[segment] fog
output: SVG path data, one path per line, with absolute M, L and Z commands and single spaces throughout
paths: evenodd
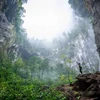
M 63 32 L 67 32 L 71 30 L 73 27 L 74 26 L 73 21 L 74 21 L 73 18 L 73 11 L 68 3 L 68 1 L 66 0 L 28 0 L 27 4 L 25 4 L 23 5 L 26 11 L 24 19 L 24 22 L 23 27 L 26 28 L 29 39 L 30 38 L 34 37 L 39 39 L 43 39 L 52 40 L 56 37 L 61 35 Z
M 0 100 L 78 100 L 86 100 L 84 99 L 90 100 L 94 100 L 94 98 L 100 100 L 100 47 L 99 43 L 100 39 L 99 30 L 100 25 L 99 18 L 99 7 L 100 3 L 99 0 L 0 0 Z
M 64 75 L 70 83 L 70 78 L 71 78 L 75 79 L 76 75 L 80 73 L 78 63 L 80 63 L 83 69 L 82 68 L 83 73 L 93 73 L 99 70 L 99 56 L 96 50 L 97 48 L 96 49 L 94 34 L 91 21 L 89 18 L 83 18 L 79 16 L 77 16 L 68 3 L 68 1 L 66 0 L 28 0 L 28 3 L 23 5 L 26 10 L 23 27 L 27 30 L 28 41 L 29 43 L 28 45 L 24 45 L 27 50 L 27 51 L 31 53 L 30 55 L 29 64 L 28 66 L 30 70 L 29 74 L 33 77 L 37 77 L 40 79 L 49 79 L 47 78 L 53 79 L 57 79 L 61 76 Z

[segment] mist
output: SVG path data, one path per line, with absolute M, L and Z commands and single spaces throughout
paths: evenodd
M 29 0 L 26 5 L 25 3 L 23 6 L 24 7 L 26 11 L 24 21 L 23 27 L 25 27 L 27 31 L 28 36 L 29 38 L 34 37 L 39 39 L 43 39 L 52 40 L 56 37 L 61 35 L 63 32 L 67 32 L 71 30 L 73 27 L 74 26 L 73 21 L 74 21 L 73 18 L 73 11 L 68 3 L 68 1 L 66 0 L 42 0 L 44 1 L 39 0 L 35 1 L 37 0 Z
M 100 100 L 100 41 L 100 0 L 0 0 L 0 100 L 91 100 L 95 99 Z
M 83 69 L 83 73 L 93 73 L 99 70 L 99 56 L 96 50 L 97 48 L 96 49 L 94 34 L 91 22 L 92 21 L 88 18 L 83 18 L 80 16 L 76 15 L 75 11 L 73 10 L 67 0 L 42 0 L 44 1 L 38 0 L 29 0 L 27 3 L 23 5 L 26 11 L 24 19 L 23 17 L 24 22 L 23 26 L 26 30 L 28 39 L 28 48 L 24 46 L 29 53 L 30 51 L 30 58 L 33 57 L 35 59 L 34 57 L 38 57 L 39 59 L 43 60 L 44 65 L 39 65 L 42 66 L 39 70 L 38 67 L 33 70 L 30 70 L 30 75 L 35 78 L 35 77 L 39 77 L 39 78 L 44 80 L 49 78 L 50 79 L 57 79 L 61 76 L 63 75 L 68 78 L 69 82 L 70 81 L 69 77 L 75 79 L 76 75 L 80 74 L 78 64 L 80 62 Z M 38 71 L 33 71 L 37 69 Z

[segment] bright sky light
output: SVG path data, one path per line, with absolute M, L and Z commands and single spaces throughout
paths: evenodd
M 26 4 L 24 4 L 25 10 L 26 8 L 26 13 L 25 15 L 23 27 L 26 28 L 28 35 L 28 37 L 33 37 L 42 39 L 45 38 L 49 40 L 54 38 L 60 35 L 60 34 L 69 30 L 72 28 L 72 23 L 73 19 L 72 10 L 67 0 L 28 0 L 28 3 Z

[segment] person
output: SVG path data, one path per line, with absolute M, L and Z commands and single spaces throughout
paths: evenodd
M 82 67 L 80 63 L 77 63 L 79 68 L 80 73 L 82 74 Z

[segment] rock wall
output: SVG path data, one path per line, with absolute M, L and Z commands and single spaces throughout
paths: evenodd
M 93 11 L 93 16 L 94 18 L 93 25 L 95 36 L 95 41 L 97 46 L 97 50 L 99 54 L 100 57 L 100 0 L 99 0 L 94 2 Z
M 100 57 L 100 0 L 85 0 L 87 5 L 89 5 L 87 7 L 91 10 L 93 18 L 93 26 L 95 37 L 95 42 L 97 46 L 97 50 L 99 54 Z
M 69 4 L 71 4 L 71 6 L 75 11 L 76 14 L 81 17 L 85 18 L 89 18 L 93 17 L 93 26 L 95 37 L 95 42 L 97 46 L 97 50 L 99 54 L 100 57 L 100 0 L 69 0 Z
M 21 53 L 20 49 L 20 45 L 22 46 L 26 44 L 24 44 L 25 40 L 27 43 L 27 38 L 26 38 L 24 33 L 25 33 L 24 29 L 22 27 L 23 20 L 21 19 L 21 15 L 22 17 L 25 11 L 23 7 L 22 6 L 23 4 L 27 2 L 27 0 L 22 1 L 24 0 L 0 0 L 0 54 L 3 55 L 3 54 L 5 55 L 6 54 L 12 61 L 16 61 L 15 60 L 18 56 L 19 55 L 23 54 L 22 55 L 24 54 L 22 53 Z M 1 56 L 0 58 L 2 58 Z
M 2 54 L 3 53 L 7 55 L 8 55 L 9 59 L 10 57 L 12 61 L 15 61 L 16 57 L 17 59 L 18 51 L 18 46 L 15 45 L 15 42 L 16 32 L 13 25 L 8 21 L 4 13 L 0 12 L 0 53 Z
M 2 12 L 5 1 L 6 0 L 0 0 L 0 55 L 4 54 L 3 53 L 7 55 L 11 58 L 13 59 L 11 60 L 15 60 L 16 56 L 17 56 L 17 52 L 18 50 L 14 48 L 15 41 L 16 35 L 15 27 L 9 22 L 5 14 L 5 12 Z
M 11 46 L 13 43 L 15 39 L 15 34 L 13 25 L 10 24 L 7 19 L 4 13 L 0 12 L 0 49 L 7 50 L 7 48 Z

